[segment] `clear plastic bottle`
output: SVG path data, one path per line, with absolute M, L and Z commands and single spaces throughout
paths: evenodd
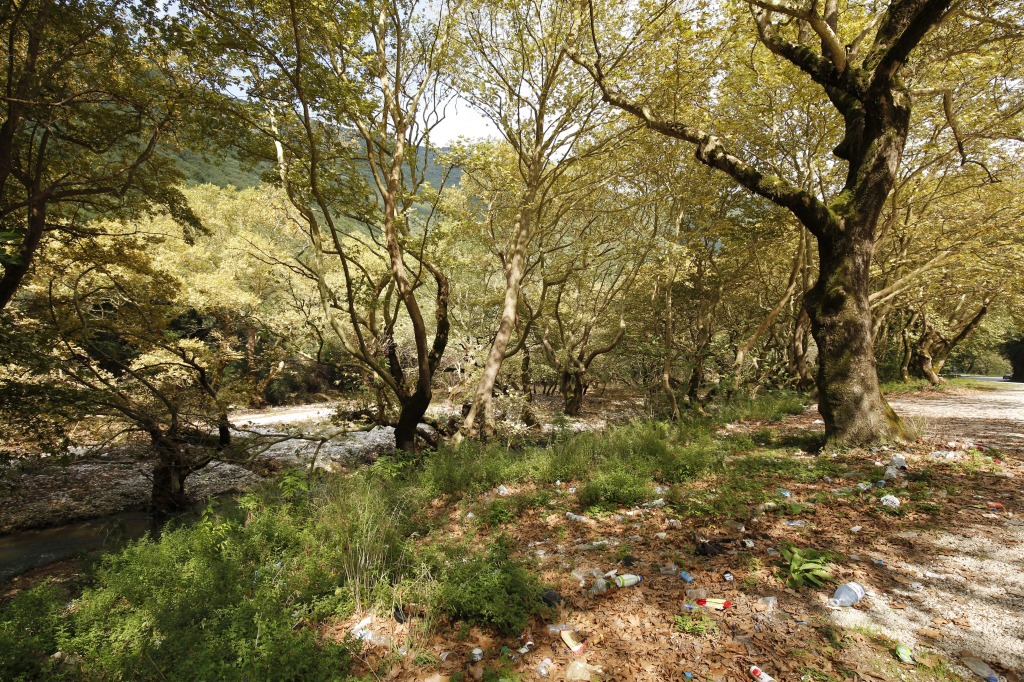
M 552 659 L 548 658 L 544 658 L 538 665 L 537 668 L 537 672 L 540 677 L 548 677 L 553 663 Z
M 608 583 L 603 577 L 597 579 L 593 584 L 590 590 L 590 595 L 596 595 L 604 593 L 608 590 Z
M 861 600 L 865 595 L 865 590 L 859 583 L 853 582 L 849 582 L 840 586 L 835 592 L 832 599 L 829 600 L 828 605 L 833 608 L 847 607 L 851 606 Z
M 998 682 L 999 678 L 996 672 L 983 661 L 977 658 L 968 656 L 962 659 L 962 663 L 973 672 L 984 679 L 988 682 Z

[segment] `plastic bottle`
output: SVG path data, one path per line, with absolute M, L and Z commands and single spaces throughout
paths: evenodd
M 774 678 L 773 678 L 756 666 L 752 666 L 749 671 L 752 678 L 760 682 L 775 682 Z
M 547 629 L 548 633 L 554 635 L 558 635 L 561 631 L 566 630 L 571 630 L 572 626 L 565 624 L 548 624 Z
M 999 679 L 997 673 L 983 661 L 974 657 L 969 656 L 962 659 L 962 663 L 973 672 L 984 679 L 988 682 L 998 682 Z
M 847 607 L 851 606 L 865 597 L 865 590 L 859 583 L 853 582 L 849 582 L 840 586 L 835 592 L 832 599 L 829 600 L 828 605 L 833 608 Z
M 591 595 L 596 595 L 604 593 L 608 590 L 608 583 L 603 577 L 596 579 L 589 591 Z
M 544 658 L 538 665 L 537 668 L 537 672 L 540 677 L 547 677 L 550 673 L 551 667 L 553 663 L 552 659 L 548 658 Z
M 621 588 L 633 586 L 641 582 L 643 577 L 631 574 L 624 574 L 614 577 L 613 582 L 616 586 Z

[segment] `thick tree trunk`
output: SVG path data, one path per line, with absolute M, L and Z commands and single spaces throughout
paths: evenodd
M 155 515 L 164 516 L 186 509 L 190 502 L 185 492 L 185 480 L 192 470 L 180 449 L 174 442 L 162 434 L 150 435 L 156 455 L 156 461 L 153 472 L 153 483 L 151 499 L 151 510 Z
M 827 440 L 857 444 L 902 439 L 904 435 L 900 420 L 882 396 L 878 379 L 871 329 L 868 278 L 873 245 L 870 237 L 851 229 L 847 232 L 819 237 L 819 278 L 806 297 L 805 304 L 818 350 L 818 371 L 819 409 L 825 422 Z
M 579 415 L 582 406 L 585 393 L 582 378 L 582 374 L 578 372 L 566 372 L 563 376 L 562 384 L 563 410 L 564 414 L 571 417 L 575 417 Z
M 410 397 L 402 400 L 398 421 L 395 427 L 396 448 L 410 453 L 417 451 L 416 436 L 418 426 L 422 421 L 430 402 L 430 395 L 418 390 Z

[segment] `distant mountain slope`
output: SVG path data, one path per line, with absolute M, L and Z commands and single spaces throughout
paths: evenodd
M 273 169 L 270 163 L 261 163 L 254 168 L 233 155 L 217 156 L 208 156 L 200 152 L 189 150 L 183 150 L 177 153 L 178 165 L 185 175 L 187 185 L 212 184 L 219 187 L 233 186 L 239 189 L 251 188 L 260 184 L 262 175 Z M 444 179 L 445 168 L 438 163 L 438 155 L 445 153 L 447 149 L 429 152 L 425 178 L 433 188 L 439 187 Z M 448 176 L 445 186 L 449 187 L 457 185 L 461 178 L 461 169 L 455 168 Z M 368 168 L 363 171 L 368 181 L 373 182 Z

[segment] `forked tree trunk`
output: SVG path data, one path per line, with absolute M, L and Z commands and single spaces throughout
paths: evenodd
M 584 389 L 581 372 L 566 372 L 563 376 L 561 384 L 561 391 L 563 398 L 563 410 L 564 414 L 571 417 L 575 417 L 579 415 L 583 403 L 584 395 Z

